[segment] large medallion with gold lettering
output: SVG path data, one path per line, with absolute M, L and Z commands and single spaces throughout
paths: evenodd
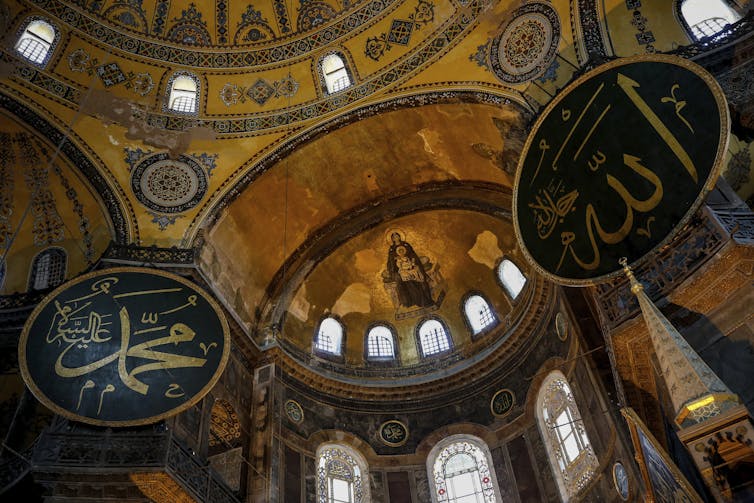
M 162 271 L 134 268 L 114 268 L 86 274 L 59 287 L 43 300 L 26 323 L 19 344 L 19 360 L 24 380 L 37 398 L 55 412 L 71 419 L 95 425 L 130 426 L 151 423 L 178 413 L 200 400 L 213 386 L 223 371 L 229 355 L 230 341 L 228 324 L 217 303 L 197 286 L 185 279 Z
M 684 59 L 661 55 L 648 55 L 612 61 L 586 74 L 564 89 L 547 107 L 537 121 L 525 145 L 515 180 L 513 209 L 515 230 L 524 252 L 538 271 L 560 284 L 591 285 L 621 272 L 618 259 L 625 256 L 632 264 L 669 241 L 699 206 L 707 192 L 713 187 L 721 168 L 728 140 L 728 110 L 722 91 L 712 77 L 700 67 Z

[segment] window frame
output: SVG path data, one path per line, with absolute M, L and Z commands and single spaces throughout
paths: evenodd
M 60 31 L 57 25 L 44 16 L 30 16 L 25 19 L 16 33 L 15 41 L 13 44 L 13 52 L 17 57 L 30 64 L 40 68 L 45 68 L 50 61 L 60 39 Z M 26 34 L 30 25 L 37 21 L 43 22 L 52 28 L 53 32 L 53 40 L 49 42 L 49 46 L 42 61 L 38 62 L 29 59 L 19 51 L 18 46 Z M 39 36 L 30 32 L 28 34 L 36 39 L 40 38 Z M 45 44 L 48 42 L 42 39 Z
M 69 257 L 66 249 L 58 246 L 48 246 L 34 255 L 30 264 L 27 281 L 27 292 L 39 292 L 53 289 L 65 283 L 68 270 L 68 263 Z M 35 267 L 38 260 L 40 260 L 43 254 L 51 254 L 58 251 L 63 256 L 62 271 L 62 276 L 59 282 L 51 285 L 48 277 L 48 285 L 44 288 L 38 289 L 34 287 L 36 280 Z
M 442 357 L 453 352 L 455 348 L 453 338 L 448 326 L 443 319 L 437 316 L 427 316 L 420 319 L 414 329 L 415 335 L 415 339 L 417 346 L 418 354 L 421 359 Z M 430 321 L 435 321 L 439 322 L 445 332 L 449 348 L 445 350 L 429 354 L 425 354 L 421 339 L 421 326 Z
M 472 290 L 463 295 L 461 300 L 460 309 L 464 322 L 471 335 L 473 341 L 474 340 L 487 334 L 494 330 L 500 323 L 500 318 L 498 315 L 496 310 L 485 295 L 480 291 L 476 290 Z M 482 328 L 479 332 L 475 332 L 466 310 L 466 305 L 469 300 L 476 296 L 480 297 L 486 304 L 492 317 L 491 323 Z
M 593 444 L 586 429 L 585 422 L 580 412 L 574 390 L 566 376 L 559 370 L 553 370 L 547 374 L 540 384 L 536 399 L 536 409 L 537 425 L 542 439 L 545 445 L 549 464 L 556 480 L 562 501 L 566 503 L 571 499 L 581 494 L 598 475 L 599 463 Z M 566 463 L 564 455 L 565 441 L 569 435 L 561 436 L 560 427 L 551 428 L 544 416 L 546 395 L 550 387 L 556 385 L 557 380 L 564 382 L 567 388 L 566 395 L 570 395 L 564 408 L 557 413 L 550 422 L 555 424 L 564 412 L 571 419 L 568 424 L 573 425 L 570 430 L 577 440 L 577 444 L 581 443 L 586 439 L 585 445 L 573 461 Z M 581 466 L 581 471 L 576 473 L 568 473 L 569 468 L 573 468 Z M 569 484 L 566 480 L 565 474 L 576 481 Z M 583 456 L 587 457 L 584 462 L 578 460 Z
M 167 82 L 165 98 L 162 108 L 163 112 L 185 116 L 198 116 L 199 112 L 202 93 L 201 79 L 197 75 L 191 72 L 183 70 L 180 70 L 173 72 Z M 171 108 L 171 105 L 175 81 L 181 77 L 186 77 L 191 79 L 196 86 L 195 97 L 195 108 L 193 112 L 181 111 Z
M 694 33 L 693 28 L 688 22 L 682 11 L 682 6 L 688 0 L 677 0 L 674 2 L 675 10 L 675 15 L 678 21 L 681 25 L 686 33 L 692 44 L 709 36 L 705 36 L 698 39 Z M 728 6 L 733 12 L 739 16 L 739 21 L 742 16 L 739 6 L 736 3 L 729 0 L 719 0 Z M 719 31 L 716 34 L 708 35 L 713 38 Z
M 497 503 L 503 502 L 502 496 L 494 468 L 494 464 L 489 446 L 481 438 L 468 434 L 456 434 L 445 437 L 432 447 L 428 455 L 426 461 L 426 466 L 428 479 L 432 501 L 432 503 L 445 503 L 449 501 L 447 491 L 440 495 L 439 491 L 445 487 L 438 487 L 435 475 L 435 465 L 439 457 L 448 449 L 457 444 L 469 444 L 478 450 L 479 454 L 483 457 L 486 464 L 486 471 L 479 468 L 478 459 L 476 459 L 477 469 L 480 473 L 481 483 L 485 485 L 489 484 L 493 492 L 491 500 L 489 495 L 484 496 L 486 502 L 493 501 Z M 467 451 L 461 451 L 449 457 L 448 460 L 460 453 L 464 453 Z M 483 477 L 489 477 L 488 482 L 484 482 Z
M 345 362 L 345 354 L 347 330 L 345 325 L 340 317 L 331 313 L 320 316 L 317 325 L 316 323 L 312 341 L 312 354 L 323 359 L 341 363 Z M 332 353 L 322 349 L 317 344 L 322 323 L 328 319 L 332 319 L 340 325 L 341 330 L 340 353 L 338 354 Z
M 513 259 L 510 255 L 505 255 L 499 259 L 496 264 L 493 272 L 497 283 L 513 306 L 514 304 L 519 302 L 524 295 L 531 281 L 529 276 L 527 276 L 525 270 L 520 267 L 518 261 Z M 500 272 L 502 266 L 505 261 L 512 263 L 518 270 L 525 279 L 524 285 L 515 297 L 509 292 L 508 288 L 501 277 L 502 276 Z
M 320 89 L 323 97 L 334 96 L 351 88 L 356 85 L 356 80 L 351 69 L 353 65 L 350 58 L 346 56 L 346 51 L 342 48 L 336 48 L 323 53 L 315 60 L 316 68 L 320 83 Z M 331 55 L 335 55 L 340 59 L 344 66 L 343 67 L 349 79 L 349 85 L 339 90 L 330 92 L 327 85 L 327 77 L 325 74 L 323 66 L 325 59 Z
M 364 339 L 364 359 L 367 364 L 371 366 L 395 366 L 400 364 L 399 350 L 397 332 L 393 325 L 385 321 L 377 321 L 369 324 L 366 329 Z M 380 357 L 370 357 L 369 352 L 369 335 L 373 328 L 380 327 L 381 326 L 388 329 L 392 338 L 394 356 L 392 358 Z
M 353 484 L 353 503 L 371 503 L 370 486 L 369 466 L 364 456 L 354 448 L 347 444 L 332 442 L 326 442 L 319 445 L 316 450 L 315 455 L 316 487 L 316 497 L 317 503 L 330 503 L 329 493 L 327 490 L 332 486 L 330 477 L 321 473 L 321 459 L 324 453 L 329 450 L 338 451 L 346 456 L 339 455 L 338 457 L 347 463 L 349 457 L 353 462 L 349 464 L 358 468 L 360 481 Z M 361 497 L 357 498 L 360 489 Z M 323 494 L 323 487 L 326 489 Z

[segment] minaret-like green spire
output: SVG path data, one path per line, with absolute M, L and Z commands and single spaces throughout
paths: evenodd
M 652 302 L 645 293 L 643 287 L 635 277 L 625 258 L 619 260 L 630 282 L 632 292 L 638 299 L 660 367 L 668 391 L 675 410 L 675 422 L 681 427 L 691 426 L 705 421 L 720 414 L 737 405 L 740 401 L 700 357 L 670 322 Z

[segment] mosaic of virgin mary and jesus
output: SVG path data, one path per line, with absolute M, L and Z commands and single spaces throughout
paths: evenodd
M 439 307 L 445 292 L 441 291 L 443 280 L 439 270 L 439 265 L 431 263 L 428 257 L 418 255 L 410 243 L 404 240 L 400 232 L 394 231 L 390 234 L 390 245 L 388 253 L 386 268 L 382 274 L 385 287 L 395 306 L 397 319 L 422 315 Z

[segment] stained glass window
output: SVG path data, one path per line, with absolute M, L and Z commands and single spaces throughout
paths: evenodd
M 170 94 L 168 102 L 168 106 L 169 110 L 187 114 L 195 114 L 197 111 L 197 106 L 199 91 L 198 79 L 193 75 L 185 73 L 175 75 L 170 85 Z
M 16 51 L 23 57 L 29 61 L 38 65 L 43 65 L 47 60 L 54 41 L 57 34 L 55 28 L 50 24 L 42 20 L 38 19 L 29 22 L 17 42 L 15 46 Z
M 494 475 L 490 470 L 491 460 L 487 446 L 481 439 L 467 435 L 455 435 L 445 439 L 432 449 L 428 461 L 428 468 L 434 487 L 434 494 L 438 503 L 495 503 L 501 501 L 500 495 Z
M 740 15 L 733 10 L 724 0 L 684 0 L 681 5 L 681 12 L 686 22 L 691 29 L 693 37 L 697 40 L 707 36 L 713 35 L 724 29 L 729 24 L 734 23 L 740 19 Z
M 423 322 L 419 328 L 419 340 L 423 356 L 428 356 L 444 352 L 450 350 L 450 345 L 449 336 L 443 325 L 437 320 L 431 319 Z
M 315 342 L 315 349 L 327 353 L 335 355 L 341 355 L 342 348 L 343 328 L 341 324 L 332 317 L 328 317 L 321 322 Z
M 64 281 L 66 272 L 66 251 L 60 248 L 49 248 L 37 254 L 32 263 L 29 285 L 29 290 L 42 290 L 57 286 Z
M 368 492 L 368 483 L 362 483 L 368 480 L 367 466 L 363 458 L 350 448 L 340 445 L 323 445 L 317 450 L 318 482 L 317 488 L 318 494 L 318 503 L 365 503 L 369 501 Z
M 367 336 L 367 358 L 371 360 L 391 360 L 395 358 L 394 341 L 392 332 L 387 326 L 381 325 L 377 325 L 370 329 Z
M 494 325 L 496 321 L 495 316 L 486 300 L 479 295 L 471 295 L 466 300 L 464 304 L 464 310 L 467 319 L 472 328 L 474 334 L 477 334 Z
M 330 94 L 340 91 L 350 86 L 351 82 L 342 57 L 336 54 L 329 54 L 322 59 L 321 66 L 324 77 L 327 93 Z
M 543 383 L 538 395 L 537 408 L 539 427 L 546 444 L 551 465 L 556 477 L 563 500 L 567 501 L 584 488 L 594 475 L 598 467 L 598 461 L 589 440 L 571 390 L 564 375 L 558 371 L 554 371 L 548 375 Z
M 527 280 L 519 268 L 511 261 L 507 259 L 503 259 L 498 268 L 498 276 L 500 281 L 508 294 L 512 299 L 516 299 L 525 286 Z

